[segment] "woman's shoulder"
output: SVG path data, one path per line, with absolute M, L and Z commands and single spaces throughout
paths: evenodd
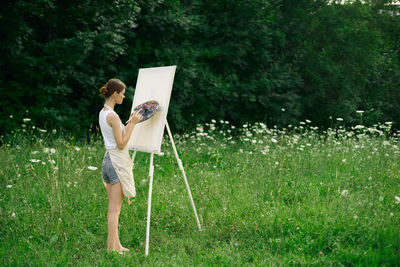
M 111 111 L 107 114 L 106 115 L 106 120 L 109 122 L 119 122 L 120 120 L 119 116 L 115 111 Z

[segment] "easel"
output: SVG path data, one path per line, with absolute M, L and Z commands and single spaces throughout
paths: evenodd
M 148 201 L 147 214 L 146 237 L 145 251 L 145 255 L 148 256 L 149 252 L 150 227 L 151 208 L 152 192 L 154 172 L 154 167 L 153 162 L 155 151 L 147 151 L 139 150 L 141 151 L 151 153 L 150 156 L 149 179 L 150 177 L 149 186 Z M 187 179 L 183 166 L 182 162 L 179 157 L 169 126 L 167 120 L 165 126 L 167 130 L 174 152 L 179 168 L 182 172 L 184 180 L 195 216 L 198 228 L 201 230 L 201 227 L 194 203 L 189 185 Z M 134 152 L 132 156 L 132 161 L 134 164 L 134 159 L 138 150 L 134 148 Z M 157 154 L 163 155 L 163 153 L 159 153 Z

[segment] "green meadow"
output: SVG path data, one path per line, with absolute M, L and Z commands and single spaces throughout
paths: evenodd
M 95 135 L 86 141 L 77 140 L 72 136 L 57 136 L 43 130 L 27 127 L 2 142 L 0 153 L 0 265 L 5 266 L 63 266 L 67 265 L 82 266 L 357 266 L 400 266 L 400 155 L 399 132 L 391 131 L 391 123 L 365 127 L 361 125 L 350 128 L 336 126 L 324 131 L 312 126 L 309 121 L 285 129 L 267 128 L 264 124 L 246 125 L 238 129 L 223 121 L 214 121 L 197 127 L 196 131 L 173 136 L 186 172 L 202 228 L 198 230 L 183 179 L 175 159 L 172 148 L 166 135 L 162 147 L 165 156 L 155 156 L 155 169 L 153 189 L 149 257 L 145 255 L 146 218 L 147 213 L 149 153 L 137 152 L 134 173 L 138 197 L 129 205 L 124 199 L 120 217 L 120 238 L 123 245 L 131 249 L 126 255 L 106 254 L 107 226 L 107 194 L 101 179 L 101 163 L 105 151 L 101 136 Z

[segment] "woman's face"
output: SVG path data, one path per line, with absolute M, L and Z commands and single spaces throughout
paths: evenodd
M 117 104 L 122 104 L 123 101 L 125 97 L 125 88 L 119 93 L 115 92 L 114 94 L 115 100 Z

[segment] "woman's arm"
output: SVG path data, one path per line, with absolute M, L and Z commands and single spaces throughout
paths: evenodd
M 112 113 L 107 116 L 107 122 L 113 129 L 114 136 L 118 147 L 120 150 L 124 149 L 129 140 L 135 125 L 142 119 L 142 117 L 139 112 L 140 110 L 136 112 L 131 114 L 130 122 L 126 125 L 125 130 L 124 132 L 121 131 L 120 122 L 119 116 L 115 113 Z

